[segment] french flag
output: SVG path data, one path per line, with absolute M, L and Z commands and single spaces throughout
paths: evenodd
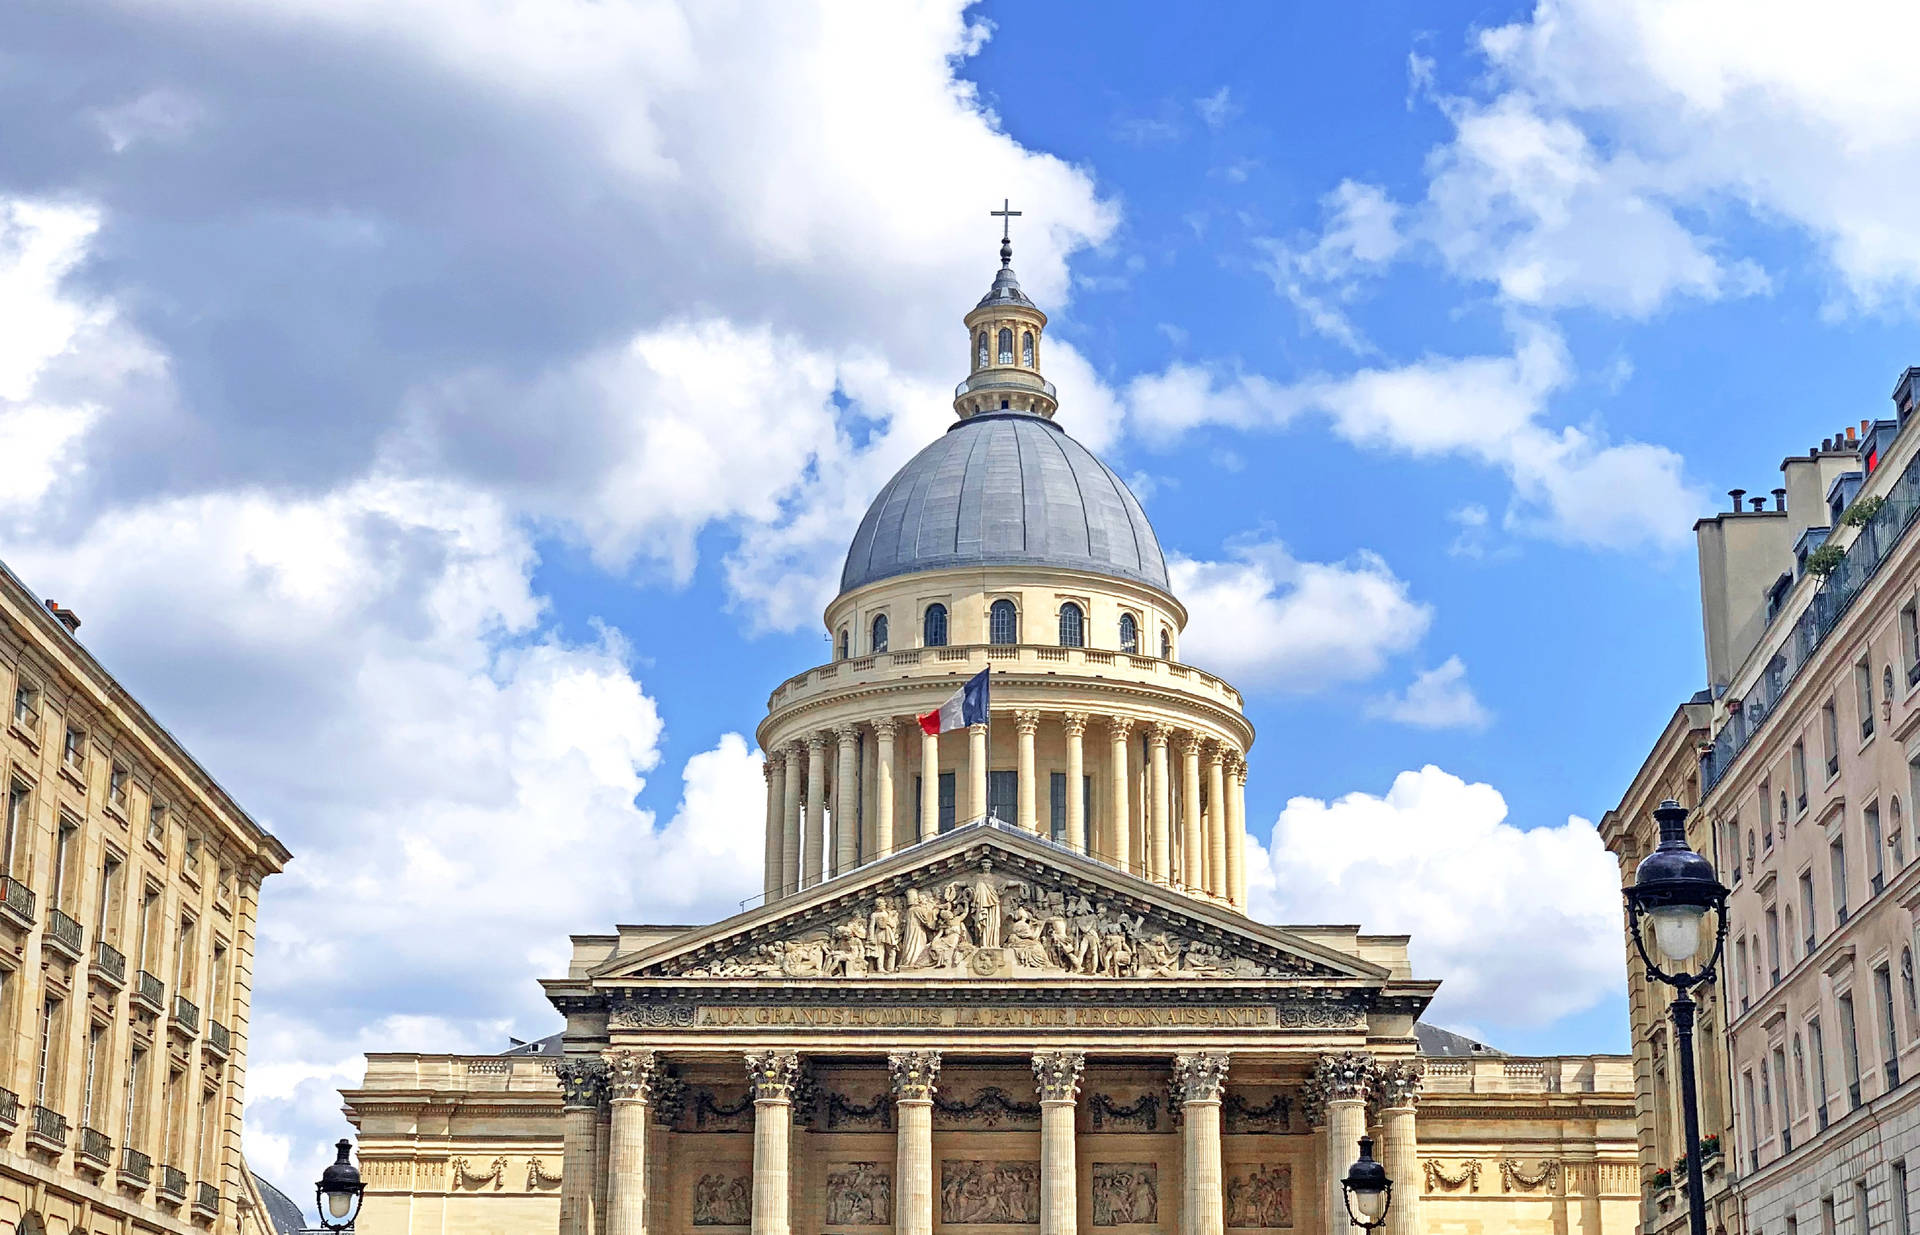
M 984 669 L 971 678 L 935 710 L 917 717 L 924 734 L 935 735 L 989 722 L 989 670 Z

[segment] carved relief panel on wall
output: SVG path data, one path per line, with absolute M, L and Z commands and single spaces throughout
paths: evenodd
M 1096 1228 L 1158 1223 L 1157 1168 L 1153 1163 L 1126 1162 L 1122 1163 L 1094 1163 L 1092 1170 L 1093 1224 Z
M 1244 1091 L 1236 1088 L 1227 1094 L 1222 1106 L 1223 1131 L 1229 1134 L 1285 1134 L 1295 1131 L 1291 1098 L 1279 1089 Z
M 945 1159 L 941 1163 L 940 1200 L 940 1221 L 945 1224 L 1035 1224 L 1040 1218 L 1040 1165 L 1034 1161 L 994 1161 Z
M 892 1167 L 890 1163 L 870 1162 L 840 1163 L 829 1168 L 826 1179 L 827 1191 L 826 1224 L 830 1227 L 887 1226 L 892 1222 Z
M 748 1226 L 751 1222 L 752 1181 L 750 1168 L 745 1163 L 716 1168 L 702 1173 L 694 1183 L 692 1195 L 692 1220 L 694 1226 Z
M 1290 1164 L 1259 1164 L 1231 1166 L 1227 1173 L 1225 1191 L 1225 1225 L 1232 1229 L 1289 1229 L 1293 1227 L 1292 1169 Z

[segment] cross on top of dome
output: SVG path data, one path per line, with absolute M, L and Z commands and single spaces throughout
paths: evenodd
M 998 211 L 990 211 L 990 217 L 999 217 L 1003 219 L 1003 236 L 1000 254 L 1003 267 L 1010 265 L 1012 250 L 1010 240 L 1010 217 L 1020 217 L 1023 212 L 1010 210 L 1010 199 L 1003 198 L 1003 208 Z

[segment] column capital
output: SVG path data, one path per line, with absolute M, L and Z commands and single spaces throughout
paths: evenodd
M 888 1065 L 894 1094 L 899 1101 L 931 1101 L 934 1092 L 941 1064 L 941 1053 L 936 1050 L 893 1051 L 888 1057 Z
M 669 1129 L 677 1125 L 685 1109 L 686 1087 L 685 1081 L 667 1064 L 657 1064 L 652 1079 L 650 1108 L 654 1125 Z
M 975 723 L 967 726 L 969 734 L 977 734 L 983 737 L 988 733 L 990 727 L 988 723 L 983 722 L 981 723 Z
M 770 784 L 781 774 L 784 762 L 784 756 L 777 752 L 768 752 L 763 759 L 763 778 Z
M 1379 1070 L 1377 1081 L 1381 1109 L 1411 1108 L 1417 1105 L 1423 1087 L 1424 1065 L 1417 1060 L 1402 1060 L 1390 1064 Z
M 857 744 L 860 734 L 860 729 L 858 724 L 851 722 L 843 722 L 834 727 L 833 732 L 840 746 L 844 747 Z
M 1202 735 L 1194 731 L 1189 730 L 1179 732 L 1177 740 L 1177 746 L 1183 756 L 1196 758 L 1202 753 L 1207 739 Z
M 769 1050 L 745 1053 L 744 1058 L 754 1101 L 790 1101 L 798 1078 L 798 1054 L 791 1050 Z
M 1037 733 L 1041 718 L 1041 714 L 1036 710 L 1019 710 L 1014 712 L 1014 718 L 1017 730 L 1020 734 L 1030 736 Z
M 1147 729 L 1150 745 L 1157 748 L 1165 748 L 1174 732 L 1174 727 L 1171 723 L 1162 721 L 1148 722 Z
M 1173 1066 L 1174 1094 L 1182 1105 L 1192 1102 L 1218 1101 L 1222 1096 L 1228 1070 L 1229 1059 L 1225 1054 L 1202 1052 L 1176 1055 Z
M 1378 1070 L 1372 1056 L 1364 1052 L 1348 1052 L 1321 1056 L 1315 1068 L 1314 1081 L 1319 1088 L 1325 1102 L 1352 1101 L 1365 1101 L 1372 1091 L 1378 1076 Z
M 1219 765 L 1224 769 L 1228 766 L 1232 753 L 1223 739 L 1205 734 L 1201 739 L 1203 746 L 1203 752 L 1210 765 Z
M 650 1097 L 658 1056 L 655 1051 L 618 1048 L 603 1053 L 602 1059 L 606 1067 L 607 1087 L 612 1102 L 647 1101 Z
M 904 718 L 896 716 L 884 716 L 869 722 L 878 740 L 888 743 L 894 742 L 897 738 L 900 726 L 904 723 Z
M 1032 1062 L 1040 1098 L 1043 1102 L 1072 1102 L 1076 1098 L 1084 1065 L 1084 1053 L 1077 1051 L 1054 1050 L 1035 1052 Z
M 1065 731 L 1069 736 L 1078 737 L 1083 735 L 1088 724 L 1089 716 L 1086 712 L 1068 711 L 1060 714 Z
M 1106 723 L 1113 738 L 1120 740 L 1127 740 L 1135 723 L 1134 718 L 1126 716 L 1114 715 L 1105 718 Z
M 597 1108 L 600 1104 L 606 1084 L 607 1064 L 598 1056 L 576 1056 L 563 1059 L 555 1065 L 555 1073 L 562 1090 L 563 1108 Z
M 1233 751 L 1230 757 L 1228 773 L 1236 779 L 1240 786 L 1244 787 L 1248 773 L 1248 766 L 1245 753 L 1240 751 Z
M 824 731 L 817 731 L 806 735 L 805 744 L 810 754 L 823 754 L 832 744 L 832 738 Z

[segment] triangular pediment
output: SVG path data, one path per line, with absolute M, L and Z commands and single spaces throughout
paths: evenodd
M 1381 967 L 1196 897 L 1155 884 L 1019 831 L 995 825 L 976 825 L 951 832 L 775 903 L 608 960 L 589 976 L 595 983 L 862 980 L 888 982 L 996 980 L 1193 982 L 1307 978 L 1380 984 L 1390 975 Z

